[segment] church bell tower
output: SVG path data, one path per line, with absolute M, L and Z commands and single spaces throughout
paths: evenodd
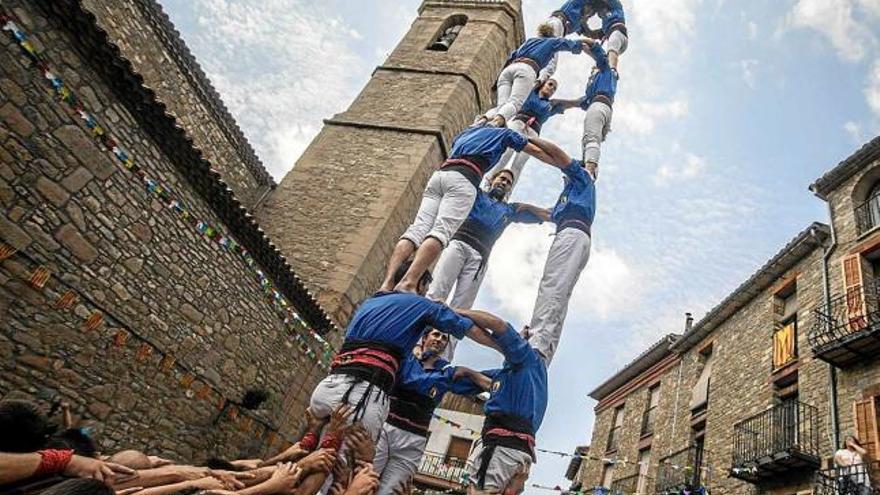
M 494 103 L 493 84 L 510 51 L 522 42 L 524 34 L 520 0 L 425 0 L 420 7 L 417 19 L 387 60 L 376 68 L 368 83 L 348 109 L 324 121 L 324 126 L 294 166 L 258 210 L 259 221 L 309 287 L 318 292 L 318 300 L 338 323 L 345 324 L 358 303 L 377 289 L 394 244 L 415 215 L 428 177 L 445 159 L 454 136 Z

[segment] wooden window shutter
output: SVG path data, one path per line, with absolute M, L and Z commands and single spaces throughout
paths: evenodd
M 785 365 L 796 357 L 796 347 L 795 343 L 796 339 L 795 323 L 792 322 L 776 330 L 773 337 L 773 363 L 774 369 Z
M 854 254 L 848 256 L 843 259 L 843 277 L 845 294 L 847 329 L 852 332 L 858 331 L 863 329 L 867 326 L 866 309 L 864 294 L 861 261 L 861 254 Z
M 856 435 L 861 443 L 868 452 L 872 460 L 876 460 L 878 453 L 878 437 L 876 408 L 874 398 L 871 398 L 854 402 L 854 408 L 853 417 L 855 425 Z

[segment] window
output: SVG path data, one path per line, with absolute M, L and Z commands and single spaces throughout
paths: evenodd
M 648 473 L 650 472 L 651 452 L 651 448 L 647 448 L 640 451 L 638 457 L 638 473 L 639 475 L 636 493 L 643 494 L 650 493 L 649 490 L 653 487 L 649 486 L 650 480 Z
M 702 369 L 698 380 L 693 390 L 691 401 L 689 407 L 693 415 L 699 414 L 706 410 L 708 406 L 709 393 L 710 389 L 712 363 L 713 359 L 712 346 L 709 346 L 699 354 L 698 360 L 702 363 Z
M 648 393 L 648 397 L 646 410 L 644 411 L 641 432 L 642 437 L 653 434 L 653 430 L 657 407 L 659 403 L 659 383 L 649 388 Z
M 463 15 L 453 15 L 444 22 L 438 34 L 427 48 L 433 51 L 448 51 L 467 22 L 467 16 Z
M 470 453 L 473 441 L 467 438 L 452 436 L 450 440 L 444 460 L 445 464 L 453 463 L 457 460 L 462 461 L 467 459 Z
M 607 464 L 603 467 L 602 480 L 602 486 L 607 488 L 611 488 L 612 480 L 614 473 L 614 464 Z
M 880 181 L 876 181 L 871 187 L 863 200 L 856 203 L 855 214 L 858 233 L 862 234 L 871 230 L 880 225 Z
M 855 429 L 855 435 L 860 441 L 869 454 L 872 459 L 876 459 L 878 454 L 878 428 L 877 397 L 871 397 L 864 400 L 854 402 L 853 407 L 853 418 Z
M 615 408 L 614 413 L 612 427 L 609 434 L 606 450 L 608 452 L 617 450 L 620 435 L 623 424 L 624 414 L 624 405 L 620 405 Z
M 798 309 L 796 283 L 794 280 L 773 296 L 773 301 L 775 325 L 772 341 L 773 356 L 772 363 L 774 371 L 788 364 L 797 358 L 797 315 Z

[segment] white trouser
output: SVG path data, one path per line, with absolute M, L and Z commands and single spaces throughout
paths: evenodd
M 434 270 L 433 279 L 427 294 L 428 298 L 446 301 L 452 291 L 452 298 L 448 302 L 449 307 L 468 309 L 472 307 L 484 277 L 486 270 L 481 254 L 475 249 L 463 241 L 453 239 L 442 253 Z M 458 341 L 455 337 L 450 337 L 449 342 L 443 356 L 447 361 L 451 361 Z
M 628 46 L 628 36 L 618 30 L 614 30 L 603 43 L 603 49 L 607 52 L 615 51 L 620 57 L 625 52 Z
M 504 152 L 499 160 L 490 171 L 485 174 L 483 186 L 487 191 L 490 187 L 489 182 L 494 174 L 503 169 L 507 169 L 512 171 L 514 175 L 514 181 L 510 190 L 511 194 L 520 178 L 521 173 L 526 163 L 531 156 L 523 151 L 516 152 L 511 148 L 507 148 Z M 519 133 L 528 138 L 536 138 L 540 136 L 530 127 L 524 122 L 520 120 L 512 120 L 508 122 L 507 127 Z M 511 158 L 513 159 L 511 164 Z
M 310 409 L 316 418 L 327 418 L 336 409 L 343 404 L 343 399 L 347 396 L 346 402 L 354 408 L 362 402 L 362 407 L 357 418 L 350 418 L 360 422 L 374 440 L 378 439 L 380 431 L 388 415 L 390 404 L 387 394 L 381 389 L 365 381 L 356 382 L 355 378 L 342 374 L 331 374 L 318 383 L 311 396 Z M 365 399 L 364 395 L 369 389 L 369 394 Z
M 376 446 L 376 453 L 373 463 L 374 470 L 381 475 L 377 495 L 392 495 L 396 489 L 407 483 L 416 473 L 427 443 L 426 438 L 385 423 Z
M 519 469 L 525 466 L 531 466 L 533 460 L 529 454 L 509 447 L 496 446 L 486 472 L 484 484 L 481 490 L 498 493 L 504 490 Z M 479 489 L 477 477 L 477 473 L 482 462 L 483 446 L 482 440 L 478 440 L 468 460 L 468 466 L 469 484 Z
M 601 145 L 610 129 L 612 114 L 612 108 L 604 102 L 599 102 L 595 101 L 590 104 L 585 113 L 584 122 L 584 127 L 582 141 L 583 152 L 582 156 L 584 162 L 591 162 L 599 164 Z
M 501 116 L 508 122 L 519 112 L 528 96 L 534 87 L 537 79 L 537 75 L 532 67 L 526 63 L 518 62 L 509 65 L 502 70 L 497 81 L 497 106 L 486 113 L 486 117 L 490 120 L 497 115 Z
M 473 184 L 462 174 L 454 170 L 445 170 L 441 169 L 433 173 L 428 182 L 418 211 L 415 219 L 401 237 L 410 241 L 418 248 L 427 236 L 435 238 L 445 247 L 467 217 L 474 204 L 476 197 L 477 191 Z
M 557 233 L 551 245 L 545 265 L 534 308 L 530 325 L 531 336 L 529 343 L 543 355 L 548 366 L 552 359 L 561 337 L 570 297 L 582 271 L 588 262 L 590 251 L 591 237 L 583 231 L 573 228 L 565 228 Z

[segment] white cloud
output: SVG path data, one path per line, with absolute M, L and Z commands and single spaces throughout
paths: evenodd
M 876 46 L 877 41 L 870 28 L 860 21 L 854 13 L 854 0 L 798 0 L 786 17 L 786 27 L 813 29 L 824 35 L 836 50 L 839 57 L 850 62 L 859 61 Z M 858 0 L 864 10 L 871 12 L 877 12 L 876 0 Z
M 658 52 L 676 51 L 686 49 L 688 45 L 683 42 L 694 34 L 696 22 L 696 9 L 701 4 L 701 0 L 671 0 L 667 1 L 647 0 L 632 1 L 632 6 L 627 11 L 635 27 L 633 31 L 639 32 L 639 42 Z
M 365 61 L 354 53 L 353 44 L 363 36 L 320 2 L 280 0 L 196 0 L 190 7 L 199 21 L 191 32 L 186 33 L 186 40 L 233 115 L 244 131 L 271 174 L 278 180 L 287 172 L 320 129 L 322 118 L 343 110 L 369 75 Z
M 656 127 L 658 122 L 665 122 L 685 117 L 688 113 L 688 101 L 681 98 L 667 101 L 655 102 L 634 100 L 616 100 L 612 128 L 627 133 L 632 133 L 644 135 L 652 133 Z
M 679 181 L 691 179 L 699 176 L 707 169 L 706 159 L 692 153 L 685 153 L 684 157 L 675 164 L 666 163 L 659 167 L 655 176 L 655 184 L 664 185 L 672 181 Z
M 741 72 L 742 79 L 749 88 L 753 89 L 756 87 L 755 70 L 759 63 L 757 59 L 745 59 L 740 61 L 736 64 Z
M 747 24 L 747 35 L 748 39 L 753 40 L 757 39 L 758 32 L 758 28 L 757 24 L 753 21 L 749 21 Z
M 876 18 L 880 18 L 880 0 L 857 0 L 857 2 L 862 11 L 868 15 Z
M 514 321 L 524 323 L 529 321 L 542 275 L 547 254 L 552 243 L 552 226 L 536 227 L 515 224 L 509 227 L 494 250 L 484 284 L 484 290 L 489 291 L 505 315 L 510 315 Z M 590 259 L 576 286 L 569 304 L 570 314 L 589 314 L 591 319 L 607 320 L 618 317 L 624 310 L 637 304 L 640 292 L 631 265 L 615 250 L 593 244 Z
M 851 137 L 855 143 L 859 144 L 864 142 L 864 136 L 861 124 L 851 121 L 849 121 L 844 124 L 843 128 Z
M 866 86 L 864 90 L 865 96 L 868 104 L 874 113 L 880 116 L 880 58 L 874 61 L 872 68 L 871 67 Z

